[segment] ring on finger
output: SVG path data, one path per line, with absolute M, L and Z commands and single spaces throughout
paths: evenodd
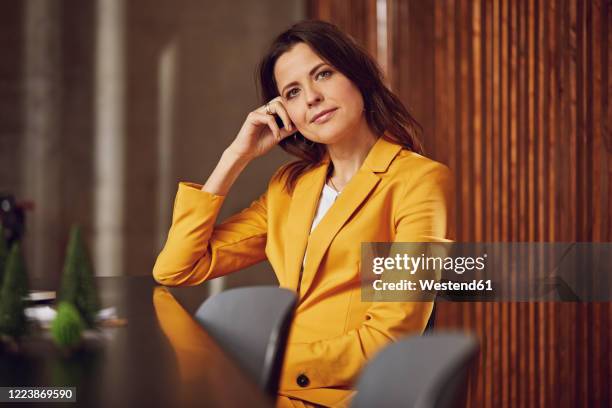
M 271 115 L 273 115 L 273 113 L 270 108 L 270 104 L 268 103 L 266 103 L 265 106 L 265 110 L 266 114 Z

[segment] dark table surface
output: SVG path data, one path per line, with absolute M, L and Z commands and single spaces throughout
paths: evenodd
M 273 400 L 266 397 L 191 317 L 196 309 L 209 295 L 209 288 L 205 285 L 199 287 L 167 289 L 159 286 L 149 277 L 109 277 L 96 279 L 103 307 L 116 306 L 118 317 L 127 320 L 127 324 L 119 327 L 106 327 L 87 332 L 80 348 L 72 353 L 65 353 L 51 342 L 48 331 L 41 329 L 32 331 L 21 343 L 19 353 L 0 348 L 0 386 L 76 387 L 77 406 L 97 407 L 210 406 L 242 407 L 273 406 Z M 66 406 L 76 406 L 72 402 Z

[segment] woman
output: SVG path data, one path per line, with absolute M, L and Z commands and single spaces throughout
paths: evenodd
M 365 363 L 377 350 L 401 336 L 423 331 L 432 309 L 432 302 L 362 302 L 360 298 L 360 248 L 362 242 L 417 242 L 449 239 L 451 232 L 451 183 L 447 167 L 419 155 L 421 148 L 416 136 L 419 127 L 398 99 L 384 86 L 379 69 L 365 51 L 330 23 L 308 21 L 296 24 L 276 38 L 260 66 L 259 72 L 264 104 L 248 114 L 243 126 L 204 185 L 180 182 L 174 208 L 173 222 L 164 248 L 158 257 L 153 273 L 158 282 L 165 285 L 196 285 L 267 259 L 273 267 L 281 286 L 296 291 L 299 299 L 286 353 L 279 391 L 278 406 L 307 406 L 311 403 L 328 406 L 346 406 L 352 395 L 351 386 Z M 267 153 L 277 144 L 300 160 L 282 167 L 272 178 L 265 193 L 248 208 L 215 226 L 216 218 L 225 197 L 234 182 L 250 161 Z M 279 116 L 283 125 L 280 129 L 273 115 Z

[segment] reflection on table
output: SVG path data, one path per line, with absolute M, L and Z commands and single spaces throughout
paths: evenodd
M 0 386 L 71 386 L 77 389 L 77 404 L 84 406 L 183 406 L 187 405 L 212 406 L 272 406 L 273 404 L 240 370 L 223 352 L 220 348 L 191 317 L 190 313 L 206 298 L 208 290 L 204 287 L 172 290 L 176 297 L 168 289 L 156 286 L 150 277 L 118 277 L 114 278 L 98 278 L 97 282 L 104 307 L 115 306 L 121 318 L 128 319 L 125 327 L 105 328 L 87 334 L 80 349 L 69 355 L 61 351 L 51 341 L 47 331 L 35 331 L 23 341 L 19 354 L 0 351 Z

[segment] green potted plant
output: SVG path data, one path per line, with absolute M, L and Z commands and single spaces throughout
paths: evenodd
M 27 332 L 27 320 L 24 312 L 25 308 L 25 302 L 24 298 L 27 296 L 29 284 L 24 260 L 21 251 L 19 243 L 14 243 L 8 256 L 6 263 L 2 285 L 0 292 L 0 334 L 4 339 L 9 341 L 16 347 L 17 341 Z
M 63 272 L 61 286 L 59 296 L 59 301 L 71 303 L 77 310 L 87 327 L 91 328 L 95 327 L 96 321 L 96 316 L 100 306 L 100 303 L 94 277 L 92 264 L 82 236 L 81 230 L 79 226 L 72 226 Z
M 80 344 L 85 324 L 76 307 L 71 303 L 63 301 L 59 304 L 56 316 L 51 325 L 51 332 L 52 338 L 56 345 L 57 345 L 64 350 L 69 351 L 76 348 Z

